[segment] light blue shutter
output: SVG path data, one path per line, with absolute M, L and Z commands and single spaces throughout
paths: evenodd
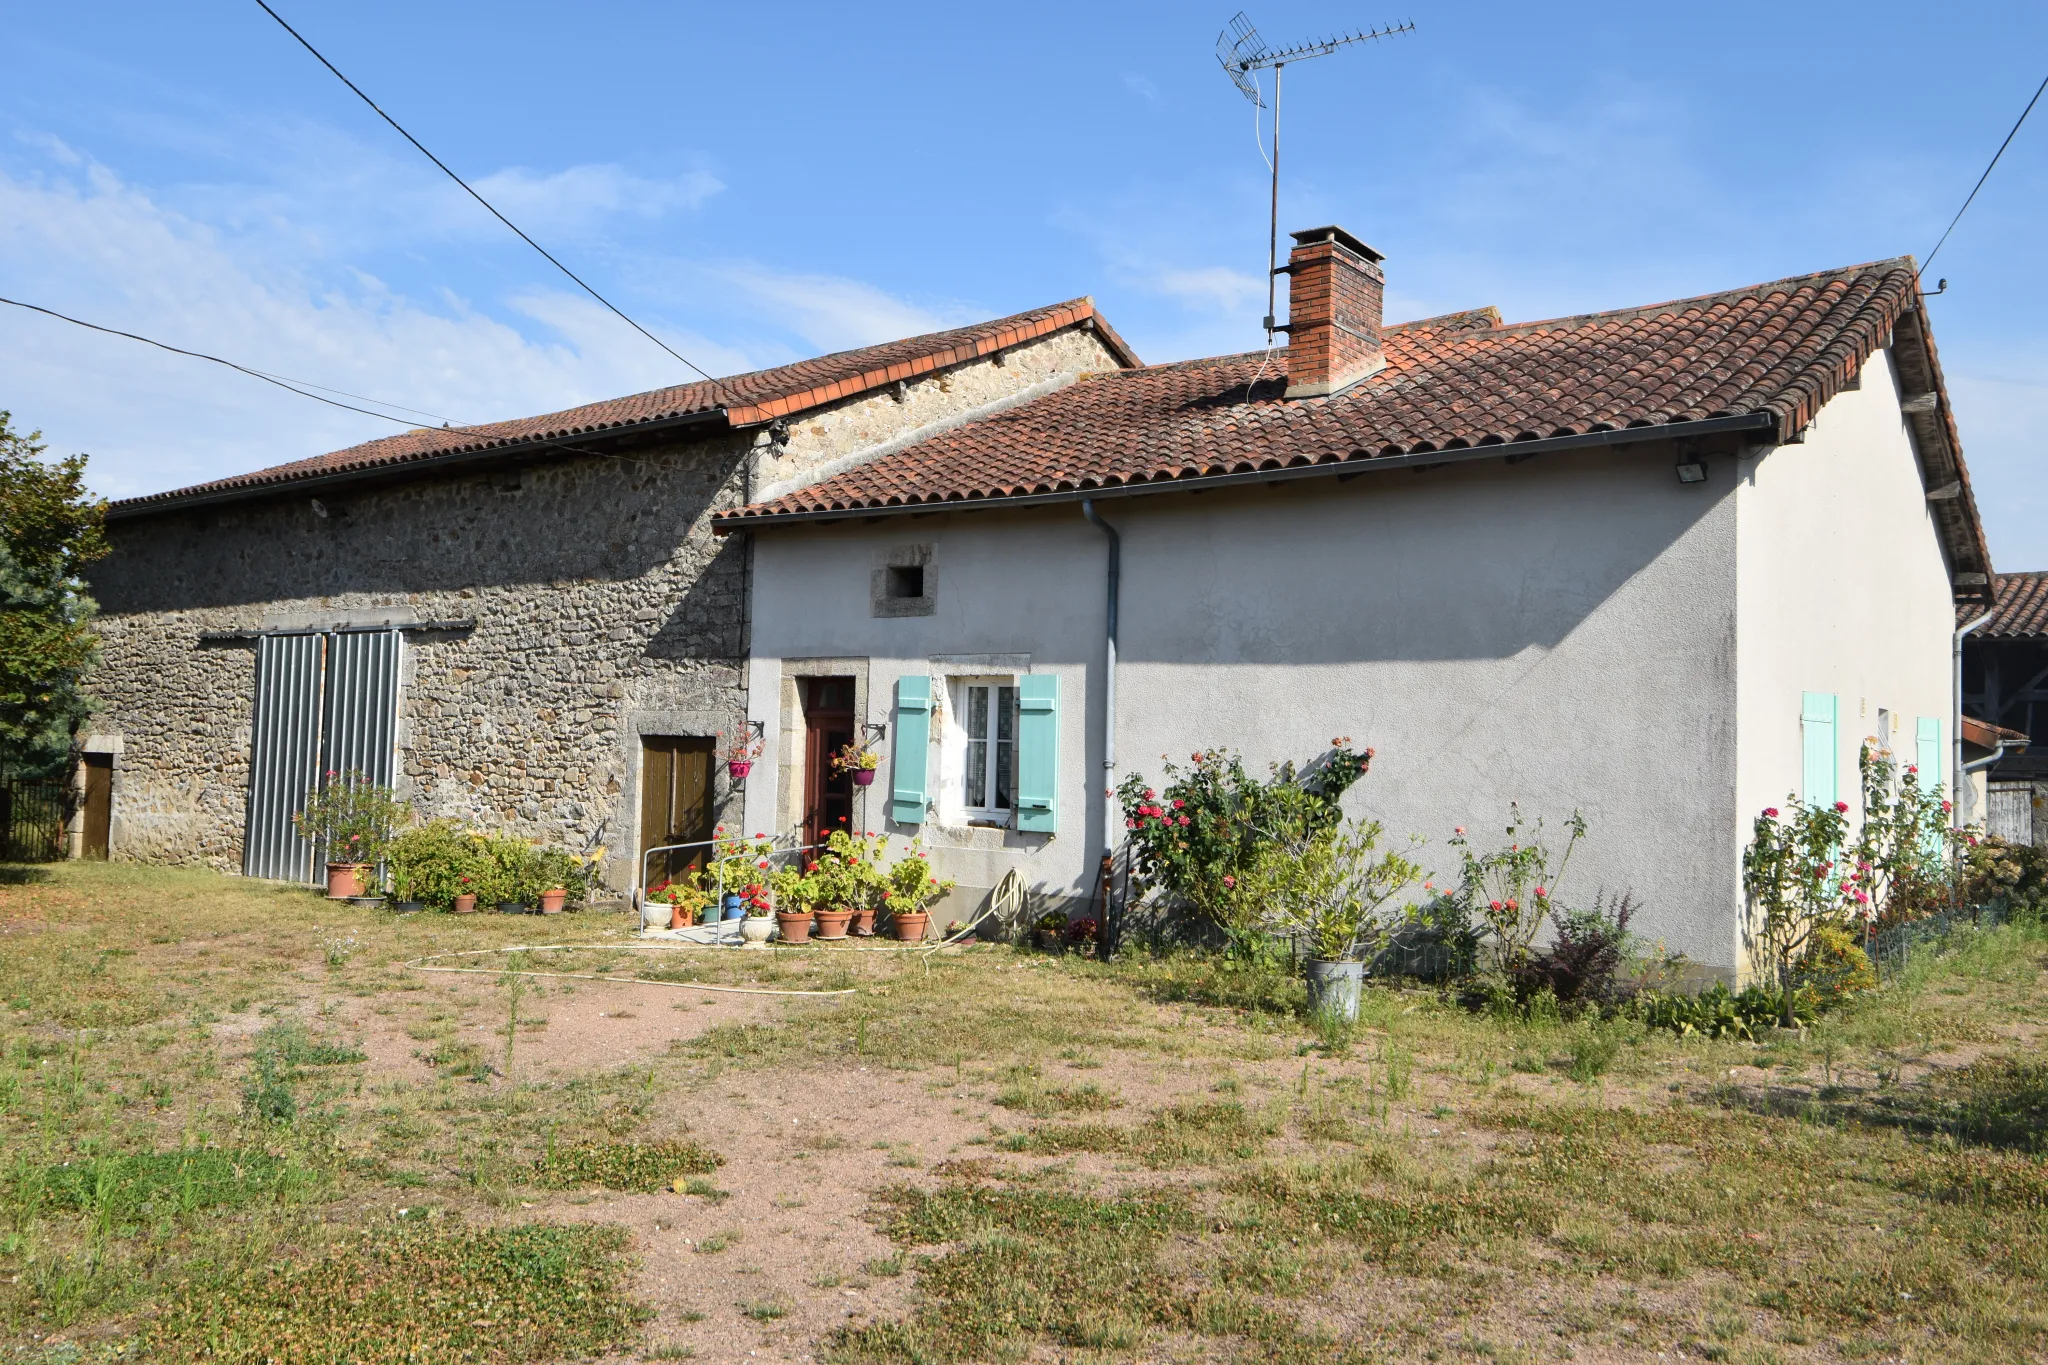
M 1020 831 L 1054 833 L 1056 828 L 1058 768 L 1058 676 L 1034 674 L 1020 678 L 1018 692 L 1019 715 L 1018 736 L 1017 827 Z
M 903 824 L 918 825 L 924 822 L 927 809 L 928 753 L 932 704 L 932 679 L 924 675 L 905 675 L 897 680 L 897 709 L 891 770 L 890 820 Z
M 1803 693 L 1802 714 L 1803 757 L 1802 797 L 1809 806 L 1833 806 L 1838 800 L 1838 771 L 1836 733 L 1837 699 L 1834 694 Z
M 1916 763 L 1919 770 L 1918 775 L 1923 789 L 1932 792 L 1937 791 L 1943 786 L 1943 764 L 1944 746 L 1942 740 L 1943 725 L 1939 718 L 1919 717 L 1916 723 Z

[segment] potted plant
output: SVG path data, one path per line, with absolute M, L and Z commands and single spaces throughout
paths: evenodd
M 408 828 L 394 838 L 385 852 L 385 861 L 400 910 L 414 904 L 446 911 L 469 890 L 466 876 L 476 864 L 470 843 L 455 822 L 441 818 Z M 470 908 L 474 907 L 473 893 Z
M 539 895 L 539 908 L 543 914 L 561 913 L 570 898 L 581 900 L 588 895 L 595 866 L 605 851 L 601 846 L 586 854 L 573 854 L 562 848 L 550 848 L 541 852 L 536 860 L 537 880 L 545 884 Z
M 713 892 L 702 884 L 702 874 L 696 869 L 688 869 L 680 877 L 662 882 L 648 889 L 646 899 L 649 904 L 667 907 L 666 927 L 675 929 L 697 924 L 705 911 L 716 906 L 716 898 Z M 650 927 L 663 925 L 664 917 L 657 916 Z
M 837 852 L 827 851 L 807 867 L 815 887 L 815 937 L 821 940 L 845 939 L 853 914 L 850 901 L 856 893 L 857 867 Z M 832 837 L 836 840 L 844 837 L 836 832 Z
M 1068 922 L 1063 912 L 1049 910 L 1035 921 L 1032 933 L 1034 945 L 1044 951 L 1058 953 L 1065 945 L 1068 927 Z
M 782 940 L 787 943 L 800 944 L 809 942 L 811 920 L 820 890 L 816 876 L 817 863 L 813 862 L 800 867 L 793 865 L 774 870 L 770 879 L 773 888 L 776 926 Z
M 890 887 L 882 865 L 887 836 L 867 833 L 858 836 L 842 830 L 832 832 L 827 843 L 828 852 L 838 863 L 836 891 L 843 899 L 842 903 L 851 913 L 849 928 L 852 935 L 865 937 L 873 935 L 875 918 L 885 902 Z
M 1261 908 L 1263 919 L 1272 931 L 1306 939 L 1309 953 L 1306 970 L 1309 1009 L 1356 1021 L 1366 961 L 1385 943 L 1389 927 L 1380 919 L 1379 909 L 1402 889 L 1423 876 L 1423 869 L 1397 851 L 1380 851 L 1381 824 L 1359 819 L 1337 827 L 1319 822 L 1281 820 L 1274 836 L 1259 849 L 1236 880 L 1236 892 Z
M 1067 927 L 1067 942 L 1072 947 L 1084 950 L 1091 948 L 1097 943 L 1100 937 L 1100 924 L 1095 918 L 1085 916 L 1072 921 Z
M 730 780 L 734 783 L 743 782 L 749 776 L 753 764 L 758 761 L 765 748 L 765 733 L 756 733 L 750 729 L 725 747 L 725 758 Z
M 330 769 L 322 785 L 308 792 L 301 812 L 292 817 L 299 834 L 321 848 L 327 871 L 327 894 L 330 899 L 346 899 L 366 895 L 364 872 L 381 860 L 397 829 L 409 821 L 410 808 L 389 789 L 369 782 L 358 772 L 341 773 Z
M 774 931 L 770 901 L 764 894 L 750 900 L 740 927 L 743 946 L 751 948 L 763 947 Z
M 919 942 L 925 937 L 929 920 L 929 907 L 956 884 L 950 879 L 940 879 L 932 871 L 918 841 L 913 841 L 905 856 L 889 868 L 887 873 L 888 885 L 886 904 L 891 913 L 892 931 L 900 942 Z
M 704 921 L 712 924 L 721 919 L 740 919 L 746 912 L 746 903 L 751 894 L 764 894 L 775 845 L 766 835 L 756 834 L 750 840 L 728 832 L 723 824 L 716 827 L 712 861 L 707 871 L 707 880 L 720 897 L 719 911 Z
M 849 775 L 855 785 L 864 787 L 872 784 L 881 758 L 879 751 L 868 747 L 859 741 L 850 741 L 832 755 L 832 767 L 834 772 Z

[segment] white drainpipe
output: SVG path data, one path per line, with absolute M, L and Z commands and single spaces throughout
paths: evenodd
M 1120 582 L 1120 538 L 1115 528 L 1099 518 L 1092 499 L 1084 499 L 1080 506 L 1086 519 L 1108 535 L 1107 598 L 1107 619 L 1104 668 L 1105 698 L 1101 732 L 1104 780 L 1103 853 L 1105 859 L 1113 854 L 1118 842 L 1118 811 L 1114 797 L 1116 760 L 1115 741 L 1117 648 Z

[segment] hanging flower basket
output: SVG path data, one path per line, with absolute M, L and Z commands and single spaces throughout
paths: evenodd
M 851 771 L 851 779 L 856 786 L 865 787 L 872 785 L 876 775 L 876 768 L 870 767 L 866 768 L 856 768 Z
M 731 780 L 736 782 L 745 780 L 750 773 L 753 764 L 752 760 L 729 760 L 727 766 Z

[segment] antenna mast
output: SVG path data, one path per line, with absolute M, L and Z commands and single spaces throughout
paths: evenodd
M 1277 274 L 1277 209 L 1280 154 L 1280 110 L 1282 75 L 1285 65 L 1328 54 L 1345 45 L 1412 32 L 1416 26 L 1411 22 L 1352 32 L 1275 51 L 1267 47 L 1244 12 L 1237 13 L 1218 36 L 1216 51 L 1219 62 L 1241 93 L 1258 107 L 1266 107 L 1254 73 L 1269 68 L 1274 74 L 1273 122 L 1269 163 L 1271 174 L 1268 269 L 1268 307 L 1263 322 L 1269 345 L 1277 329 L 1275 315 L 1275 281 Z

